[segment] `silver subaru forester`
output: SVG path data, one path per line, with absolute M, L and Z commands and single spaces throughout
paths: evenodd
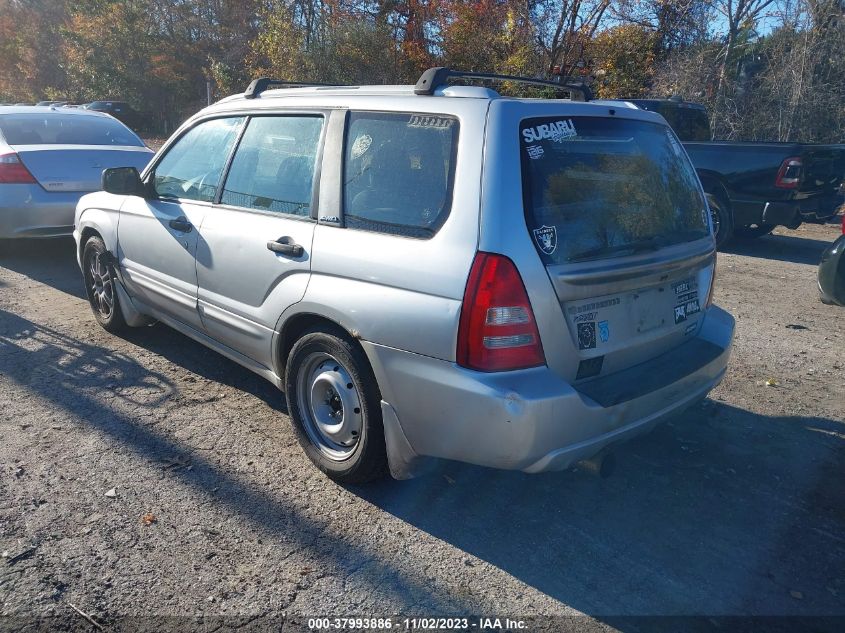
M 733 317 L 711 303 L 717 258 L 706 203 L 697 175 L 678 139 L 660 116 L 624 103 L 569 99 L 511 98 L 469 82 L 479 77 L 440 68 L 426 71 L 415 86 L 296 87 L 265 79 L 195 115 L 178 130 L 141 174 L 131 167 L 105 170 L 102 191 L 82 197 L 74 217 L 78 257 L 94 316 L 109 331 L 161 321 L 256 372 L 284 390 L 294 430 L 310 459 L 332 478 L 346 482 L 365 482 L 389 471 L 396 478 L 411 477 L 436 458 L 533 473 L 566 468 L 651 427 L 705 397 L 725 374 L 734 330 Z

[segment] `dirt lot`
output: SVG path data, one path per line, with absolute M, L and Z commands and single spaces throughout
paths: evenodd
M 119 339 L 99 329 L 89 311 L 69 242 L 28 243 L 0 257 L 0 439 L 0 598 L 5 626 L 56 613 L 83 627 L 89 626 L 70 604 L 107 626 L 117 617 L 238 615 L 251 620 L 282 615 L 494 614 L 504 616 L 588 614 L 574 624 L 636 630 L 620 616 L 697 614 L 718 615 L 845 615 L 845 309 L 821 305 L 817 298 L 815 264 L 837 227 L 807 226 L 729 249 L 720 255 L 717 300 L 738 318 L 734 356 L 726 379 L 704 404 L 617 451 L 617 473 L 605 481 L 577 471 L 533 476 L 449 464 L 425 479 L 341 488 L 318 473 L 304 457 L 289 427 L 282 395 L 257 377 L 160 324 Z

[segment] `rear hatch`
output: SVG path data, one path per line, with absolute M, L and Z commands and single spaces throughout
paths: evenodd
M 715 255 L 706 206 L 694 168 L 672 130 L 661 123 L 617 117 L 572 116 L 524 119 L 520 128 L 525 216 L 532 239 L 556 292 L 566 330 L 556 334 L 567 340 L 578 362 L 567 379 L 578 381 L 617 372 L 653 359 L 691 340 L 700 327 L 714 272 Z
M 20 160 L 44 189 L 50 192 L 87 192 L 99 190 L 103 169 L 111 167 L 135 167 L 142 170 L 154 155 L 134 133 L 112 117 L 59 112 L 47 107 L 33 112 L 7 114 L 0 118 L 0 137 L 18 156 Z

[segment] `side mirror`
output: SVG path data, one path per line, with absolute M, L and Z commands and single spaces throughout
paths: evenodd
M 109 193 L 120 195 L 132 195 L 145 196 L 145 188 L 138 171 L 135 167 L 106 168 L 102 174 L 102 190 Z

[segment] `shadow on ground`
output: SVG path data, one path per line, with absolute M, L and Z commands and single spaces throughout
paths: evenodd
M 814 417 L 767 417 L 708 400 L 668 425 L 617 449 L 618 472 L 605 481 L 581 472 L 533 476 L 458 465 L 444 465 L 436 475 L 408 482 L 389 481 L 356 491 L 372 503 L 420 529 L 486 561 L 564 603 L 591 615 L 668 614 L 845 614 L 845 530 L 845 444 L 842 424 Z M 800 591 L 804 600 L 794 600 L 789 591 Z
M 452 464 L 442 465 L 436 473 L 411 482 L 384 481 L 371 486 L 351 488 L 360 498 L 573 608 L 623 629 L 632 628 L 614 616 L 646 614 L 758 614 L 845 615 L 845 439 L 842 422 L 816 417 L 760 415 L 709 400 L 651 434 L 619 448 L 617 475 L 602 481 L 579 471 L 532 476 Z M 394 597 L 397 604 L 424 604 L 427 612 L 482 612 L 485 606 L 438 593 L 433 586 L 403 570 L 403 561 L 379 559 L 353 534 L 340 534 L 335 525 L 223 470 L 204 454 L 193 452 L 172 434 L 144 425 L 140 416 L 122 414 L 90 396 L 90 388 L 104 379 L 119 385 L 145 384 L 150 392 L 139 408 L 162 406 L 177 389 L 166 375 L 151 373 L 129 356 L 75 339 L 0 309 L 0 373 L 61 409 L 80 415 L 93 429 L 122 443 L 150 461 L 188 454 L 193 468 L 172 473 L 175 481 L 210 495 L 277 537 L 296 540 L 327 566 L 357 567 L 368 561 L 361 573 L 372 586 Z M 161 326 L 132 333 L 129 340 L 205 377 L 270 398 L 278 393 L 251 373 Z M 76 276 L 61 254 L 48 266 L 40 258 L 17 259 L 17 271 L 67 287 Z M 461 566 L 440 573 L 461 574 Z M 478 564 L 468 556 L 462 564 Z
M 803 264 L 818 265 L 823 251 L 829 246 L 831 242 L 792 235 L 768 235 L 754 239 L 733 239 L 724 246 L 720 250 L 726 253 Z
M 354 570 L 356 578 L 391 596 L 400 604 L 420 602 L 431 605 L 432 611 L 471 612 L 476 606 L 458 597 L 438 595 L 420 579 L 404 573 L 392 560 L 382 560 L 352 534 L 341 534 L 321 517 L 309 515 L 284 498 L 249 484 L 247 479 L 226 471 L 205 453 L 192 449 L 167 431 L 161 431 L 144 416 L 145 411 L 166 405 L 178 392 L 172 381 L 162 374 L 151 372 L 131 358 L 103 347 L 83 342 L 0 309 L 0 374 L 54 406 L 76 416 L 77 423 L 81 422 L 154 464 L 172 461 L 189 462 L 191 468 L 169 470 L 172 481 L 211 497 L 270 535 L 297 544 L 326 569 Z M 120 399 L 127 388 L 139 388 L 149 396 L 131 402 L 133 415 L 125 414 L 100 397 L 106 393 Z
M 75 257 L 75 244 L 72 238 L 57 238 L 37 240 L 9 240 L 0 245 L 0 267 L 8 269 L 50 286 L 56 289 L 81 299 L 85 299 L 84 283 Z

